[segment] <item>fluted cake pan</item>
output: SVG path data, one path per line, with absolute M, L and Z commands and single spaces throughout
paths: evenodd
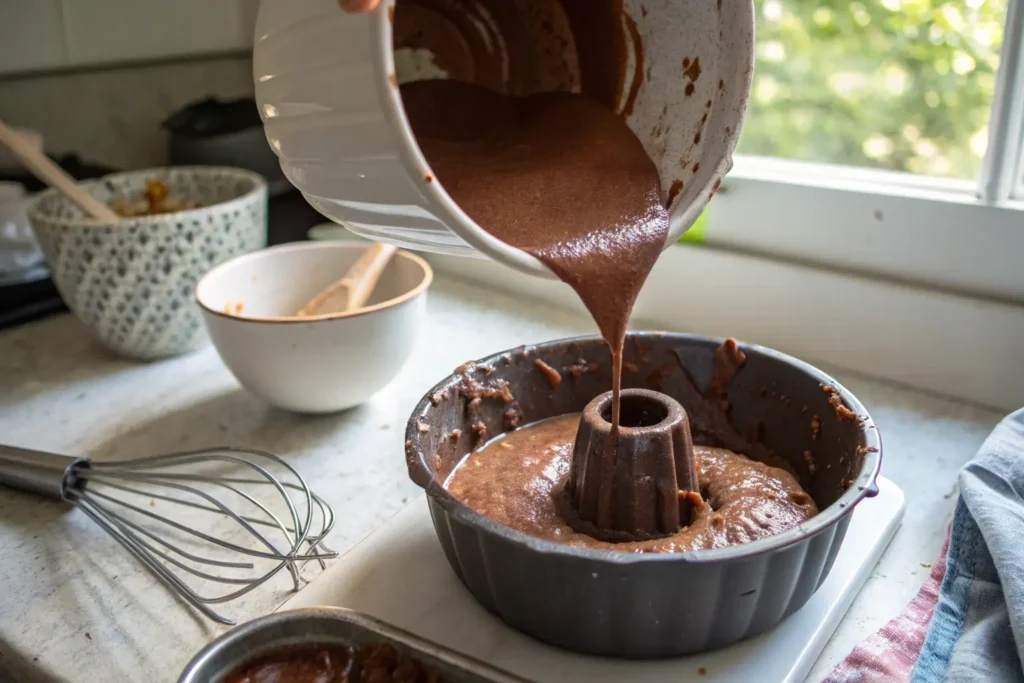
M 659 390 L 680 402 L 690 415 L 694 442 L 756 455 L 770 453 L 784 458 L 821 509 L 819 515 L 781 534 L 736 546 L 676 554 L 635 554 L 567 546 L 520 533 L 480 515 L 453 497 L 442 484 L 461 460 L 484 441 L 516 427 L 563 414 L 580 412 L 593 397 L 611 388 L 610 353 L 600 337 L 561 340 L 503 352 L 460 367 L 423 397 L 408 421 L 406 451 L 410 477 L 427 491 L 432 521 L 447 558 L 457 576 L 481 604 L 516 629 L 551 644 L 587 654 L 628 658 L 676 656 L 719 648 L 766 631 L 800 608 L 825 580 L 842 543 L 855 505 L 875 493 L 882 454 L 878 429 L 859 401 L 830 376 L 806 363 L 762 346 L 739 344 L 747 360 L 714 401 L 706 398 L 723 340 L 669 333 L 638 333 L 627 338 L 623 387 Z M 726 399 L 729 413 L 708 407 L 722 405 Z

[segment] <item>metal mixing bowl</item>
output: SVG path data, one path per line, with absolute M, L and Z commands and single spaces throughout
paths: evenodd
M 521 679 L 365 615 L 345 609 L 322 607 L 279 612 L 250 621 L 227 632 L 203 648 L 187 665 L 177 683 L 214 683 L 243 666 L 270 655 L 297 647 L 335 645 L 357 646 L 382 643 L 388 643 L 413 657 L 429 669 L 438 672 L 446 683 L 528 683 Z
M 457 501 L 441 484 L 475 445 L 472 438 L 449 439 L 453 429 L 470 436 L 483 425 L 492 437 L 511 427 L 582 410 L 592 398 L 610 388 L 610 357 L 602 339 L 595 337 L 551 342 L 492 355 L 447 377 L 421 400 L 408 422 L 406 449 L 410 477 L 426 490 L 434 526 L 452 569 L 481 604 L 517 629 L 546 642 L 588 654 L 635 658 L 674 656 L 722 647 L 765 631 L 799 609 L 826 579 L 845 535 L 854 505 L 878 492 L 874 484 L 881 464 L 881 442 L 876 426 L 856 398 L 825 373 L 801 361 L 760 346 L 740 345 L 748 360 L 728 386 L 729 418 L 735 430 L 786 458 L 822 511 L 815 517 L 783 533 L 742 545 L 678 554 L 632 554 L 571 547 L 520 533 L 486 518 Z M 623 386 L 658 390 L 676 399 L 686 408 L 695 404 L 710 381 L 720 340 L 679 334 L 632 334 L 627 341 Z M 500 397 L 483 399 L 469 411 L 466 377 L 493 388 L 506 381 L 519 409 Z M 555 387 L 536 363 L 537 359 L 562 372 L 563 380 Z M 694 442 L 717 446 L 714 433 L 694 430 Z M 828 402 L 835 395 L 856 419 Z

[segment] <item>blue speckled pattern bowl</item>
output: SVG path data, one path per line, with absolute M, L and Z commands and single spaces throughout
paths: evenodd
M 197 350 L 208 342 L 194 295 L 195 283 L 211 268 L 231 258 L 266 246 L 267 226 L 267 187 L 263 177 L 245 170 L 222 167 L 174 167 L 115 174 L 82 184 L 92 195 L 109 204 L 141 197 L 146 182 L 159 179 L 167 185 L 170 198 L 198 203 L 200 208 L 159 215 L 128 218 L 114 225 L 93 219 L 54 189 L 40 194 L 27 209 L 29 218 L 52 272 L 54 281 L 65 303 L 107 348 L 120 355 L 148 361 Z

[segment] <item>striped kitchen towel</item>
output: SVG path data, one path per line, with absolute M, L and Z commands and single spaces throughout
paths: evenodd
M 1024 468 L 1024 409 L 1002 420 L 973 459 L 959 475 L 960 494 L 947 542 L 925 585 L 905 611 L 857 648 L 825 680 L 834 683 L 1024 683 Z
M 932 565 L 930 573 L 919 592 L 899 616 L 891 620 L 881 629 L 855 648 L 832 672 L 823 683 L 904 683 L 908 681 L 921 652 L 936 605 L 946 569 L 946 556 L 950 540 L 948 532 L 938 559 Z

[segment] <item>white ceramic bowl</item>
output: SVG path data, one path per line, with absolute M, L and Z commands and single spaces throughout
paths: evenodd
M 140 197 L 147 181 L 160 178 L 168 187 L 170 197 L 197 201 L 201 208 L 159 215 L 127 218 L 115 224 L 94 220 L 54 189 L 41 194 L 28 206 L 28 216 L 64 302 L 104 345 L 118 354 L 137 359 L 150 360 L 181 354 L 201 347 L 208 341 L 192 294 L 197 281 L 210 267 L 265 245 L 267 230 L 267 186 L 262 177 L 246 170 L 222 167 L 173 167 L 114 174 L 82 184 L 93 196 L 107 203 Z
M 278 153 L 284 173 L 317 210 L 361 235 L 415 249 L 469 255 L 478 252 L 527 273 L 550 276 L 550 272 L 534 258 L 492 237 L 464 214 L 434 177 L 409 128 L 396 83 L 405 75 L 396 73 L 391 19 L 396 0 L 383 0 L 378 10 L 365 16 L 341 13 L 337 0 L 263 0 L 258 16 L 254 52 L 256 95 L 270 145 Z M 680 2 L 676 0 L 624 0 L 625 10 L 636 25 L 643 45 L 644 68 L 628 71 L 641 74 L 637 98 L 627 121 L 659 168 L 664 196 L 670 203 L 674 219 L 666 248 L 694 223 L 728 171 L 746 107 L 753 70 L 754 17 L 751 0 Z
M 245 388 L 273 405 L 296 412 L 321 413 L 338 411 L 362 404 L 396 377 L 414 347 L 425 317 L 427 290 L 434 275 L 424 259 L 405 251 L 398 252 L 385 270 L 366 308 L 350 314 L 333 314 L 300 319 L 291 317 L 319 292 L 344 274 L 367 246 L 361 243 L 305 242 L 274 247 L 234 259 L 208 272 L 195 289 L 207 329 L 223 361 Z

